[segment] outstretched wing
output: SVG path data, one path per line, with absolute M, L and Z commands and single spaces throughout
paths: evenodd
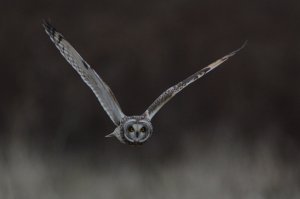
M 50 38 L 55 45 L 63 56 L 67 61 L 77 72 L 81 77 L 85 83 L 89 86 L 94 93 L 98 99 L 100 103 L 115 125 L 119 125 L 120 122 L 124 115 L 120 107 L 120 106 L 111 90 L 108 86 L 97 74 L 83 58 L 79 54 L 72 46 L 68 41 L 66 41 L 61 33 L 57 32 L 55 28 L 48 22 L 44 21 L 43 25 L 47 34 L 51 37 Z
M 190 84 L 194 82 L 224 62 L 228 59 L 233 56 L 246 45 L 246 41 L 240 48 L 217 60 L 206 67 L 198 71 L 184 80 L 173 86 L 168 89 L 157 98 L 148 108 L 145 112 L 144 114 L 147 118 L 151 120 L 156 113 L 171 99 L 178 93 Z

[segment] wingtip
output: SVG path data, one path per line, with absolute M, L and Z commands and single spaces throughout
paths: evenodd
M 42 26 L 45 28 L 52 26 L 51 25 L 49 21 L 50 20 L 44 19 L 42 19 Z
M 241 47 L 240 47 L 236 50 L 229 54 L 228 57 L 230 57 L 234 55 L 241 50 L 247 45 L 248 41 L 247 39 L 242 45 Z
M 240 50 L 244 48 L 248 43 L 248 40 L 245 40 L 241 47 L 238 49 Z
M 42 25 L 47 33 L 51 35 L 53 35 L 56 31 L 56 30 L 51 24 L 49 21 L 50 20 L 44 19 L 42 21 Z

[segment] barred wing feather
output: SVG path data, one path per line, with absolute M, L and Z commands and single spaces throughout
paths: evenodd
M 144 114 L 147 118 L 151 120 L 158 111 L 171 99 L 178 93 L 182 90 L 189 85 L 202 77 L 206 74 L 214 69 L 233 56 L 245 46 L 247 42 L 245 42 L 240 48 L 234 51 L 219 59 L 202 69 L 198 71 L 184 80 L 173 86 L 168 89 L 159 96 L 148 108 L 145 112 Z
M 89 86 L 98 99 L 103 108 L 109 116 L 112 121 L 113 121 L 115 125 L 119 125 L 120 121 L 124 116 L 119 104 L 111 90 L 108 86 L 98 75 L 94 70 L 79 54 L 72 46 L 69 42 L 65 40 L 62 34 L 56 31 L 56 30 L 49 22 L 45 21 L 43 24 L 46 32 L 49 36 L 52 41 L 58 49 L 62 55 L 67 61 L 77 72 L 81 77 L 85 83 Z

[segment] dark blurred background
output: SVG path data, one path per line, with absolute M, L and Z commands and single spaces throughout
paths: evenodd
M 300 5 L 299 1 L 259 0 L 246 1 L 230 0 L 225 1 L 203 0 L 149 0 L 140 1 L 104 0 L 70 1 L 47 0 L 43 1 L 2 1 L 0 9 L 0 64 L 1 70 L 0 87 L 1 91 L 0 116 L 0 198 L 6 199 L 101 198 L 208 198 L 213 199 L 246 198 L 300 198 L 300 131 L 299 117 L 300 109 L 300 38 Z M 53 24 L 112 88 L 126 115 L 141 114 L 164 90 L 217 59 L 241 46 L 246 39 L 249 45 L 220 67 L 186 89 L 167 104 L 153 119 L 154 133 L 150 141 L 141 147 L 132 147 L 120 144 L 117 140 L 103 137 L 114 130 L 114 126 L 91 91 L 59 53 L 41 27 L 42 19 L 49 19 Z

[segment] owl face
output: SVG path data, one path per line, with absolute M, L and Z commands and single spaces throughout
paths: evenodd
M 122 126 L 123 138 L 126 143 L 136 145 L 143 144 L 152 134 L 153 129 L 152 125 L 150 121 L 142 117 L 129 117 L 129 118 L 125 120 Z

